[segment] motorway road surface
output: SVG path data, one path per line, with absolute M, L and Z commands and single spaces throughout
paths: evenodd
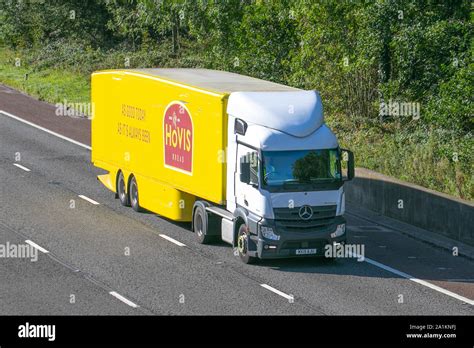
M 91 166 L 88 149 L 16 119 L 12 115 L 88 145 L 90 141 L 90 120 L 54 116 L 55 107 L 0 85 L 0 201 L 0 244 L 32 242 L 42 248 L 37 263 L 26 259 L 0 258 L 0 313 L 4 315 L 131 314 L 182 314 L 321 315 L 474 315 L 474 262 L 409 237 L 389 228 L 382 226 L 348 205 L 348 242 L 364 244 L 366 260 L 346 259 L 331 261 L 320 259 L 296 259 L 260 262 L 256 265 L 244 265 L 233 253 L 231 247 L 223 243 L 212 245 L 199 245 L 188 224 L 175 223 L 150 213 L 137 213 L 129 208 L 122 207 L 114 195 L 99 183 L 95 177 L 103 172 Z

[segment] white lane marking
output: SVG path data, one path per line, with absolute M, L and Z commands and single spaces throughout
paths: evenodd
M 134 308 L 138 308 L 139 306 L 121 295 L 114 291 L 112 291 L 108 293 L 126 304 Z
M 469 299 L 465 297 L 435 285 L 423 280 L 416 278 L 413 276 L 378 262 L 369 258 L 365 257 L 364 261 L 375 266 L 402 277 L 419 284 L 427 287 L 431 289 L 449 296 L 474 306 L 474 300 Z M 361 258 L 363 256 L 353 253 L 357 258 Z
M 43 248 L 37 244 L 33 242 L 30 240 L 25 240 L 25 244 L 26 243 L 30 245 L 36 249 L 44 253 L 49 253 L 49 251 Z
M 159 236 L 177 245 L 183 247 L 181 246 L 186 246 L 186 245 L 168 236 L 163 234 L 159 234 Z
M 95 205 L 98 205 L 101 204 L 95 201 L 90 198 L 87 197 L 83 195 L 77 195 L 81 198 Z
M 17 163 L 13 163 L 13 165 L 25 171 L 30 172 L 31 170 Z
M 266 284 L 260 284 L 260 285 L 268 290 L 269 290 L 289 300 L 290 301 L 294 301 L 294 296 L 290 295 L 287 294 Z
M 0 114 L 2 114 L 6 116 L 14 119 L 21 122 L 36 128 L 50 134 L 72 143 L 76 145 L 80 146 L 89 150 L 91 150 L 91 147 L 72 139 L 55 132 L 31 122 L 25 120 L 19 117 L 5 111 L 1 110 L 0 109 Z

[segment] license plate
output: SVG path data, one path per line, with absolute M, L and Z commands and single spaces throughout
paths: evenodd
M 296 255 L 302 255 L 315 254 L 317 253 L 317 249 L 297 249 L 296 251 Z

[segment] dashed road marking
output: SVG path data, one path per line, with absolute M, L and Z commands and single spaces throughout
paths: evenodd
M 271 291 L 287 299 L 290 301 L 294 301 L 294 296 L 290 295 L 287 294 L 266 284 L 260 284 L 263 288 L 267 288 L 266 289 Z
M 88 201 L 90 203 L 96 205 L 98 205 L 101 204 L 95 201 L 90 198 L 83 195 L 77 195 L 84 200 Z
M 25 171 L 30 172 L 31 170 L 17 163 L 13 163 L 13 165 Z
M 123 296 L 114 291 L 112 291 L 108 293 L 131 307 L 136 308 L 140 307 L 139 306 L 133 302 L 129 300 Z
M 49 253 L 49 251 L 43 248 L 37 244 L 33 242 L 30 240 L 25 240 L 25 244 L 26 243 L 30 245 L 36 249 L 44 253 Z
M 159 234 L 159 236 L 177 245 L 183 247 L 181 246 L 186 246 L 186 245 L 168 236 L 163 234 Z

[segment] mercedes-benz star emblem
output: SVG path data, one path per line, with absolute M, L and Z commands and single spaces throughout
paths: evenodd
M 313 211 L 311 207 L 307 205 L 303 205 L 299 210 L 299 216 L 304 220 L 310 220 L 313 215 Z

